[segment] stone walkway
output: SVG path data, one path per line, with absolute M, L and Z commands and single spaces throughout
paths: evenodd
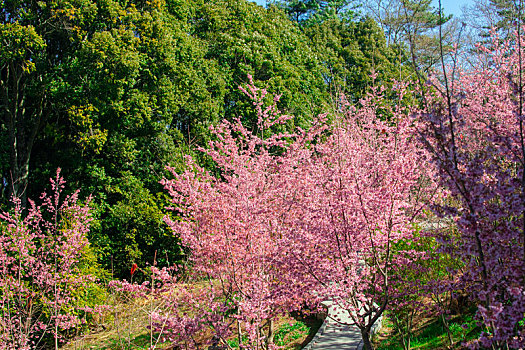
M 322 303 L 328 307 L 328 315 L 318 332 L 311 342 L 302 349 L 305 350 L 361 350 L 363 346 L 362 338 L 359 330 L 356 326 L 352 325 L 352 320 L 348 312 L 340 309 L 336 305 L 332 305 L 331 301 Z M 335 318 L 341 319 L 337 322 Z

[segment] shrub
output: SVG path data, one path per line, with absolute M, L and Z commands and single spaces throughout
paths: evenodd
M 51 179 L 51 194 L 42 193 L 40 206 L 29 200 L 29 208 L 22 208 L 20 200 L 14 197 L 12 213 L 0 212 L 0 292 L 0 349 L 29 349 L 41 347 L 44 342 L 54 342 L 54 347 L 58 349 L 58 344 L 64 331 L 77 326 L 85 320 L 86 313 L 97 310 L 97 298 L 89 294 L 97 290 L 96 280 L 85 264 L 89 262 L 89 245 L 86 237 L 91 219 L 89 213 L 89 200 L 84 204 L 79 204 L 78 191 L 71 195 L 63 196 L 64 182 L 58 169 L 55 179 Z

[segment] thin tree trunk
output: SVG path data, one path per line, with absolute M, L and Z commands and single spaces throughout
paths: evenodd
M 370 330 L 368 329 L 362 329 L 361 332 L 363 341 L 364 349 L 367 350 L 373 350 L 373 347 L 370 338 Z
M 452 348 L 453 345 L 453 341 L 451 332 L 449 326 L 448 322 L 446 319 L 445 315 L 442 313 L 441 312 L 441 317 L 443 325 L 444 326 L 447 333 L 447 338 L 448 336 L 449 343 Z
M 26 82 L 28 75 L 19 67 L 15 63 L 11 63 L 4 66 L 1 78 L 0 87 L 2 98 L 1 106 L 3 115 L 2 119 L 7 127 L 9 147 L 9 171 L 5 174 L 8 185 L 7 192 L 9 197 L 19 198 L 23 207 L 27 205 L 27 189 L 29 177 L 29 165 L 32 149 L 38 132 L 43 124 L 44 116 L 43 112 L 45 96 L 45 92 L 43 88 L 41 96 L 32 96 L 29 100 L 26 90 Z M 30 79 L 40 82 L 42 81 L 42 76 L 34 76 Z
M 273 320 L 274 319 L 270 318 L 268 320 L 268 325 L 269 329 L 268 331 L 267 346 L 267 350 L 269 350 L 271 345 L 272 344 L 273 344 L 274 335 L 273 324 Z
M 237 318 L 237 333 L 238 339 L 239 349 L 243 349 L 242 338 L 242 333 L 241 324 L 239 320 Z

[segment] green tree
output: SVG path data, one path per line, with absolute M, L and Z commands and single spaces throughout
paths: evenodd
M 326 1 L 322 0 L 273 0 L 271 4 L 283 9 L 289 16 L 291 20 L 292 20 L 303 25 L 310 25 L 316 23 L 321 23 L 324 21 L 338 18 L 341 19 L 350 19 L 355 17 L 356 15 L 355 11 L 356 7 L 354 0 L 330 0 Z
M 366 17 L 358 21 L 348 21 L 337 19 L 329 20 L 306 28 L 305 32 L 309 37 L 323 64 L 323 75 L 333 96 L 337 96 L 342 93 L 356 102 L 372 86 L 380 84 L 390 85 L 393 79 L 404 79 L 409 73 L 409 68 L 399 63 L 399 56 L 393 48 L 386 45 L 385 37 L 382 30 L 373 19 Z
M 440 45 L 441 40 L 446 53 L 453 43 L 457 43 L 461 28 L 451 21 L 453 15 L 445 15 L 443 10 L 432 6 L 432 0 L 391 0 L 387 1 L 375 0 L 373 1 L 363 1 L 363 6 L 366 12 L 375 19 L 384 30 L 388 45 L 399 48 L 402 57 L 402 49 L 409 53 L 407 59 L 415 65 L 415 69 L 425 72 L 439 62 L 441 54 Z M 442 29 L 440 34 L 439 27 Z
M 282 94 L 280 108 L 298 116 L 298 121 L 305 126 L 309 125 L 307 120 L 321 111 L 323 103 L 328 99 L 327 90 L 320 71 L 322 66 L 318 59 L 317 54 L 309 45 L 308 38 L 286 16 L 283 12 L 274 7 L 266 9 L 244 0 L 205 1 L 196 14 L 200 20 L 195 28 L 195 35 L 205 41 L 207 48 L 206 59 L 211 60 L 218 66 L 217 71 L 223 72 L 222 80 L 226 82 L 226 88 L 222 101 L 224 114 L 228 117 L 243 116 L 251 127 L 255 127 L 252 103 L 238 90 L 238 86 L 247 82 L 247 74 L 252 75 L 257 84 L 276 94 Z
M 516 25 L 520 22 L 523 26 L 523 21 L 524 4 L 522 0 L 475 0 L 466 9 L 466 20 L 469 25 L 474 31 L 475 42 L 483 41 L 487 41 L 491 36 L 490 32 L 493 28 L 498 31 L 498 34 L 501 39 L 512 39 L 513 34 L 517 29 Z
M 23 0 L 15 1 L 5 0 L 0 7 L 0 92 L 2 96 L 0 101 L 1 117 L 0 138 L 9 155 L 8 160 L 4 159 L 1 165 L 2 191 L 6 197 L 16 196 L 25 202 L 29 180 L 31 154 L 37 136 L 49 116 L 49 110 L 53 108 L 51 97 L 60 82 L 60 72 L 63 64 L 78 45 L 76 27 L 93 13 L 88 0 L 69 1 L 65 0 L 39 1 Z
M 191 96 L 199 96 L 199 91 L 188 84 L 198 85 L 204 76 L 193 68 L 195 59 L 203 54 L 186 33 L 183 23 L 172 22 L 166 11 L 164 2 L 130 3 L 123 5 L 115 1 L 97 1 L 92 21 L 84 23 L 78 30 L 84 38 L 72 58 L 63 65 L 61 89 L 56 92 L 53 114 L 54 123 L 48 123 L 39 138 L 33 175 L 37 179 L 46 178 L 49 171 L 60 164 L 74 183 L 95 196 L 94 204 L 97 220 L 94 224 L 90 239 L 97 248 L 103 263 L 121 277 L 127 277 L 132 263 L 142 266 L 153 263 L 156 253 L 163 259 L 175 260 L 180 253 L 177 238 L 167 234 L 162 220 L 164 201 L 157 194 L 163 191 L 158 182 L 163 175 L 167 164 L 175 164 L 180 156 L 178 146 L 186 142 L 177 125 L 180 121 L 176 119 L 182 107 L 187 104 Z M 165 249 L 159 250 L 159 243 L 165 243 Z

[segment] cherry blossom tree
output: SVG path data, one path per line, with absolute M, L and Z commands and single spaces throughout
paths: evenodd
M 238 318 L 244 321 L 254 348 L 259 348 L 262 339 L 271 347 L 271 320 L 277 313 L 300 308 L 305 301 L 316 302 L 329 299 L 351 314 L 354 322 L 361 330 L 367 350 L 371 348 L 370 333 L 373 325 L 392 301 L 389 278 L 392 265 L 410 263 L 409 254 L 392 255 L 392 243 L 413 233 L 412 223 L 424 205 L 422 190 L 428 191 L 428 175 L 421 165 L 425 160 L 425 152 L 418 147 L 413 120 L 408 115 L 412 112 L 401 104 L 390 108 L 382 96 L 383 89 L 376 89 L 357 109 L 346 104 L 328 127 L 325 116 L 320 116 L 308 131 L 298 130 L 294 134 L 277 133 L 265 138 L 249 131 L 238 121 L 231 123 L 225 121 L 214 129 L 215 139 L 207 149 L 200 149 L 216 163 L 218 177 L 205 171 L 189 159 L 189 170 L 164 183 L 173 198 L 174 217 L 166 221 L 191 251 L 191 261 L 196 272 L 220 284 L 224 295 L 233 305 Z M 251 85 L 245 91 L 254 101 L 259 119 L 259 135 L 291 118 L 280 114 L 273 105 L 264 109 L 263 103 L 265 92 Z M 259 333 L 264 320 L 269 325 L 266 337 Z M 402 102 L 404 86 L 398 90 Z
M 79 310 L 75 310 L 74 290 L 93 280 L 93 276 L 84 276 L 79 273 L 78 266 L 83 250 L 89 244 L 86 237 L 91 219 L 88 204 L 79 204 L 78 191 L 68 196 L 63 196 L 64 182 L 59 169 L 55 179 L 51 179 L 52 194 L 43 193 L 41 197 L 42 204 L 37 205 L 31 200 L 25 216 L 19 199 L 13 199 L 14 208 L 11 213 L 4 212 L 0 213 L 0 307 L 0 348 L 5 349 L 31 349 L 41 347 L 47 336 L 51 335 L 57 350 L 61 331 L 77 326 L 81 321 Z
M 316 291 L 350 313 L 352 321 L 361 331 L 366 349 L 371 349 L 370 337 L 373 325 L 394 300 L 392 290 L 391 275 L 392 267 L 409 264 L 414 260 L 411 256 L 421 254 L 408 248 L 403 253 L 393 254 L 393 245 L 400 240 L 413 237 L 414 221 L 421 215 L 421 210 L 435 192 L 426 167 L 420 166 L 426 162 L 426 154 L 415 140 L 415 125 L 409 116 L 413 111 L 402 106 L 403 88 L 399 90 L 399 103 L 392 107 L 382 98 L 383 89 L 377 88 L 356 108 L 346 104 L 341 117 L 336 118 L 327 139 L 315 145 L 308 163 L 303 163 L 293 184 L 300 182 L 301 199 L 291 199 L 298 212 L 287 245 L 302 264 L 310 266 L 317 282 Z
M 470 345 L 521 348 L 525 345 L 525 329 L 521 323 L 525 312 L 525 243 L 525 137 L 523 125 L 523 39 L 518 33 L 512 41 L 501 41 L 494 32 L 492 40 L 487 46 L 478 46 L 474 68 L 469 71 L 450 66 L 443 82 L 433 79 L 434 94 L 427 96 L 427 107 L 418 114 L 420 136 L 433 156 L 433 161 L 439 169 L 441 185 L 451 193 L 446 205 L 436 206 L 436 213 L 454 219 L 460 234 L 459 239 L 452 237 L 442 240 L 443 252 L 460 258 L 466 266 L 466 270 L 454 288 L 462 287 L 471 293 L 478 305 L 478 314 L 486 328 L 477 342 Z
M 217 174 L 211 174 L 198 166 L 193 160 L 188 159 L 188 170 L 179 175 L 172 169 L 175 179 L 163 182 L 173 198 L 173 218 L 166 221 L 191 252 L 191 263 L 197 277 L 209 279 L 209 290 L 224 300 L 223 313 L 227 311 L 240 322 L 239 333 L 242 326 L 247 331 L 250 344 L 243 344 L 258 349 L 264 347 L 271 348 L 273 335 L 273 317 L 287 310 L 298 308 L 304 297 L 285 282 L 283 271 L 282 245 L 283 237 L 282 228 L 280 224 L 285 187 L 283 181 L 289 180 L 283 176 L 281 169 L 294 161 L 288 150 L 289 145 L 305 135 L 276 132 L 265 138 L 269 130 L 286 122 L 290 117 L 282 115 L 276 110 L 275 103 L 269 107 L 264 107 L 265 91 L 257 89 L 253 84 L 244 92 L 253 99 L 258 118 L 258 133 L 252 133 L 241 124 L 240 119 L 233 122 L 224 121 L 212 129 L 215 138 L 203 152 L 214 162 Z M 217 334 L 223 341 L 225 336 Z

